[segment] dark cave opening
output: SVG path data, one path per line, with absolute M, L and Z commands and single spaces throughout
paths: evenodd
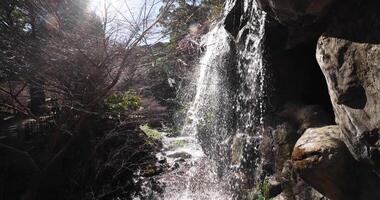
M 273 96 L 269 97 L 274 112 L 277 112 L 283 109 L 288 104 L 295 104 L 304 106 L 309 105 L 316 105 L 320 106 L 333 118 L 334 115 L 326 81 L 324 76 L 317 62 L 315 55 L 317 40 L 313 40 L 301 45 L 289 49 L 270 46 L 273 41 L 269 41 L 269 46 L 266 50 L 270 52 L 268 55 L 271 61 L 267 63 L 271 76 L 269 81 Z M 275 42 L 281 41 L 281 37 L 277 38 Z

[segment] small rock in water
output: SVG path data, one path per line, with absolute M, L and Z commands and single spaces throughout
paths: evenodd
M 167 155 L 167 157 L 172 158 L 179 158 L 188 159 L 192 157 L 192 155 L 188 153 L 184 152 L 178 152 L 171 154 Z
M 182 158 L 177 158 L 173 161 L 176 163 L 181 163 L 185 162 L 185 159 L 181 157 Z

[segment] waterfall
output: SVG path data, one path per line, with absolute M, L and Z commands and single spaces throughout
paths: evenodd
M 200 60 L 194 82 L 196 86 L 195 94 L 188 110 L 186 120 L 181 132 L 181 139 L 185 138 L 188 142 L 185 146 L 173 151 L 189 153 L 192 157 L 191 163 L 181 176 L 177 173 L 164 175 L 161 181 L 165 182 L 166 186 L 163 199 L 183 199 L 187 200 L 204 199 L 222 200 L 239 199 L 239 190 L 247 186 L 252 188 L 255 177 L 260 165 L 260 159 L 258 147 L 262 138 L 265 90 L 265 70 L 263 62 L 263 42 L 265 18 L 265 14 L 258 10 L 256 2 L 251 0 L 244 0 L 244 2 L 230 0 L 226 2 L 224 18 L 214 26 L 208 34 L 203 37 L 202 44 L 205 50 Z M 241 18 L 243 26 L 235 39 L 225 28 L 224 20 L 237 2 L 244 4 L 244 13 Z
M 220 73 L 224 66 L 226 57 L 230 54 L 229 35 L 222 25 L 223 24 L 218 24 L 215 28 L 208 33 L 205 38 L 202 45 L 206 47 L 205 52 L 201 59 L 199 64 L 198 77 L 196 83 L 196 93 L 193 101 L 188 111 L 187 117 L 188 121 L 185 124 L 182 131 L 181 131 L 183 135 L 198 135 L 198 126 L 209 122 L 213 116 L 218 110 L 226 94 L 222 88 L 224 79 Z M 211 126 L 207 128 L 217 128 Z
M 248 133 L 249 132 L 258 125 L 260 126 L 264 125 L 263 118 L 264 108 L 263 101 L 265 94 L 264 86 L 265 74 L 265 70 L 263 62 L 263 38 L 265 31 L 265 15 L 262 11 L 258 10 L 257 6 L 253 1 L 245 0 L 244 5 L 244 12 L 249 18 L 249 20 L 245 26 L 240 30 L 237 43 L 240 44 L 238 52 L 238 73 L 240 77 L 240 81 L 238 93 L 236 110 L 239 116 L 238 132 Z
M 260 11 L 255 1 L 249 0 L 244 0 L 244 18 L 248 19 L 247 24 L 239 31 L 237 38 L 238 49 L 237 53 L 239 81 L 239 85 L 236 99 L 237 129 L 235 138 L 239 139 L 244 138 L 244 148 L 241 153 L 239 168 L 246 175 L 247 173 L 251 180 L 247 180 L 250 185 L 254 184 L 257 174 L 260 174 L 260 157 L 259 146 L 263 136 L 265 104 L 265 87 L 266 73 L 264 65 L 263 52 L 263 43 L 265 31 L 265 21 L 266 17 L 264 12 Z
M 264 105 L 265 91 L 265 78 L 266 74 L 263 61 L 263 41 L 265 30 L 265 13 L 259 10 L 255 1 L 245 0 L 243 4 L 244 13 L 241 19 L 247 21 L 237 35 L 235 49 L 231 46 L 232 36 L 220 25 L 216 27 L 207 35 L 205 44 L 207 48 L 205 53 L 200 62 L 196 94 L 192 105 L 188 112 L 188 122 L 184 127 L 182 134 L 195 134 L 201 141 L 202 146 L 209 158 L 215 161 L 217 166 L 219 175 L 234 184 L 232 188 L 239 189 L 242 183 L 254 182 L 254 180 L 241 180 L 243 176 L 255 179 L 255 174 L 259 171 L 260 159 L 258 147 L 262 138 L 262 132 L 264 124 L 263 116 L 265 111 Z M 230 12 L 236 1 L 227 1 L 224 16 Z M 238 143 L 244 147 L 237 151 L 233 144 Z M 234 64 L 231 59 L 235 60 Z

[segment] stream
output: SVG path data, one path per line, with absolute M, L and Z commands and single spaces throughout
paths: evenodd
M 217 177 L 213 164 L 204 154 L 201 147 L 198 143 L 196 138 L 192 136 L 181 136 L 172 138 L 166 137 L 163 139 L 166 156 L 168 165 L 170 166 L 169 172 L 164 174 L 160 177 L 160 181 L 164 186 L 164 190 L 162 198 L 166 200 L 197 200 L 201 199 L 218 200 L 226 200 L 231 198 L 226 185 L 223 185 Z

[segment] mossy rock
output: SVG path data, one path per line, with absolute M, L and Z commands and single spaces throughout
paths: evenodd
M 173 141 L 169 146 L 169 149 L 175 149 L 183 147 L 188 143 L 186 140 L 175 140 L 177 141 Z
M 157 140 L 162 140 L 163 136 L 158 130 L 152 128 L 147 124 L 143 125 L 141 125 L 140 128 L 150 139 Z

